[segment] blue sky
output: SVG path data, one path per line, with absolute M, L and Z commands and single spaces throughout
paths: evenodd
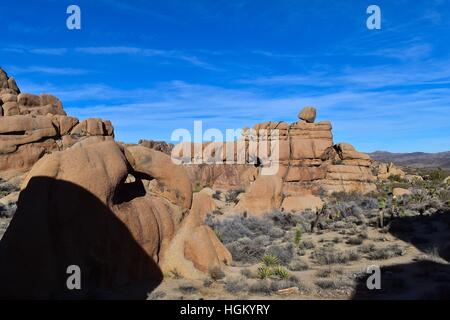
M 179 128 L 193 129 L 193 120 L 203 120 L 203 128 L 239 128 L 270 120 L 296 121 L 298 111 L 305 105 L 317 106 L 319 120 L 332 120 L 335 142 L 348 141 L 363 151 L 387 150 L 397 152 L 421 151 L 432 152 L 450 150 L 450 0 L 376 1 L 323 1 L 279 0 L 275 1 L 213 0 L 116 1 L 112 0 L 80 1 L 47 0 L 25 1 L 18 0 L 2 3 L 0 37 L 0 65 L 15 78 L 23 92 L 55 94 L 61 99 L 67 112 L 80 118 L 97 117 L 113 120 L 118 141 L 137 142 L 140 138 L 169 140 L 173 130 Z M 371 4 L 379 5 L 382 12 L 382 30 L 367 30 L 366 25 L 366 8 Z M 67 30 L 66 25 L 66 7 L 75 3 L 81 7 L 81 30 Z

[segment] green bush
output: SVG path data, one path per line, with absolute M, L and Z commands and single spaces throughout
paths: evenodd
M 270 267 L 277 266 L 279 264 L 279 260 L 276 256 L 268 254 L 266 255 L 264 255 L 262 259 L 262 262 L 265 266 Z
M 289 271 L 285 268 L 280 266 L 273 268 L 273 275 L 277 277 L 277 278 L 281 280 L 285 280 L 289 278 Z
M 269 267 L 265 265 L 260 265 L 258 268 L 258 277 L 261 279 L 265 279 L 269 278 L 273 275 L 272 268 Z

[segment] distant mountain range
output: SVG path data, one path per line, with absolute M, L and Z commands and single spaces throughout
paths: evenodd
M 437 153 L 425 153 L 421 152 L 405 153 L 393 153 L 382 151 L 377 151 L 372 153 L 368 153 L 373 160 L 384 162 L 392 162 L 397 165 L 403 166 L 407 166 L 421 168 L 435 168 L 450 169 L 450 151 L 443 152 Z

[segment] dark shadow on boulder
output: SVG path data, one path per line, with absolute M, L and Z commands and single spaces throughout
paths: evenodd
M 162 274 L 157 264 L 142 248 L 135 240 L 125 224 L 101 201 L 91 193 L 75 184 L 46 177 L 33 177 L 20 195 L 16 213 L 0 244 L 0 298 L 13 299 L 144 299 L 162 280 Z M 66 283 L 68 277 L 67 268 L 71 265 L 78 265 L 81 270 L 81 290 L 68 290 Z
M 368 290 L 366 281 L 369 275 L 360 277 L 352 299 L 450 299 L 450 265 L 438 259 L 450 261 L 450 212 L 442 210 L 432 215 L 395 218 L 390 222 L 389 232 L 398 238 L 411 244 L 428 256 L 425 260 L 418 260 L 408 264 L 393 265 L 381 268 L 381 290 Z
M 137 197 L 142 197 L 146 195 L 146 190 L 144 185 L 141 179 L 135 178 L 135 181 L 126 183 L 121 183 L 118 187 L 115 195 L 113 201 L 114 204 L 119 204 L 131 201 Z

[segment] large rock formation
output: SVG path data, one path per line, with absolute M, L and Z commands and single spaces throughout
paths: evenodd
M 108 139 L 112 140 L 114 135 L 112 124 L 108 121 L 104 121 L 100 119 L 88 119 L 80 122 L 77 118 L 67 116 L 59 99 L 49 94 L 36 95 L 25 93 L 21 93 L 14 79 L 10 77 L 0 68 L 0 171 L 14 170 L 25 171 L 30 169 L 36 161 L 44 155 L 53 151 L 62 150 L 89 136 L 99 136 L 103 140 Z
M 279 208 L 283 197 L 290 197 L 281 208 L 290 211 L 294 209 L 317 208 L 321 206 L 320 201 L 310 202 L 301 197 L 313 194 L 339 192 L 353 192 L 367 193 L 376 190 L 375 178 L 370 168 L 372 161 L 368 155 L 356 151 L 354 147 L 347 143 L 333 144 L 332 127 L 330 122 L 326 121 L 315 122 L 316 110 L 312 107 L 306 107 L 298 113 L 300 120 L 291 124 L 284 122 L 266 122 L 257 124 L 251 129 L 245 128 L 241 140 L 222 143 L 216 142 L 181 144 L 174 147 L 172 155 L 174 159 L 186 165 L 192 182 L 196 185 L 207 186 L 218 189 L 246 188 L 247 192 L 235 209 L 238 212 L 246 212 L 257 215 Z M 273 183 L 274 190 L 265 188 L 258 176 L 264 174 L 263 169 L 277 168 L 273 173 L 280 178 L 281 188 L 273 195 L 278 184 Z M 303 199 L 304 204 L 298 204 L 299 199 Z M 280 197 L 280 201 L 272 201 Z
M 234 209 L 234 213 L 249 213 L 255 216 L 260 216 L 272 212 L 280 207 L 282 200 L 282 179 L 276 175 L 270 176 L 259 176 L 253 184 L 249 187 L 247 191 Z
M 393 178 L 405 178 L 406 176 L 405 172 L 403 170 L 392 163 L 382 163 L 378 162 L 373 164 L 373 171 L 375 171 L 376 175 L 379 180 L 386 180 L 392 177 Z
M 21 93 L 14 80 L 0 69 L 0 177 L 16 184 L 23 181 L 15 215 L 0 244 L 0 297 L 15 298 L 43 298 L 90 297 L 94 298 L 131 297 L 143 297 L 161 281 L 163 273 L 173 272 L 187 278 L 202 278 L 211 268 L 223 266 L 231 261 L 231 255 L 204 221 L 213 201 L 210 195 L 203 194 L 192 197 L 192 186 L 184 167 L 173 164 L 166 153 L 172 149 L 169 144 L 126 145 L 114 142 L 114 131 L 111 122 L 92 118 L 81 121 L 66 115 L 60 100 L 48 94 L 36 95 Z M 66 285 L 67 269 L 71 265 L 80 266 L 82 274 L 82 291 L 69 291 Z M 10 201 L 18 198 L 16 194 L 1 200 Z
M 231 256 L 204 221 L 207 199 L 199 199 L 199 195 L 192 201 L 191 185 L 183 168 L 172 163 L 166 154 L 140 146 L 126 147 L 112 141 L 99 142 L 94 138 L 88 138 L 63 151 L 57 151 L 45 156 L 36 163 L 23 182 L 16 213 L 0 244 L 0 297 L 54 298 L 77 297 L 115 297 L 124 294 L 129 298 L 132 290 L 141 297 L 162 280 L 162 272 L 176 272 L 188 278 L 200 277 L 212 267 L 218 267 L 231 261 Z M 71 265 L 80 266 L 82 274 L 82 291 L 69 291 L 66 286 L 66 268 Z

